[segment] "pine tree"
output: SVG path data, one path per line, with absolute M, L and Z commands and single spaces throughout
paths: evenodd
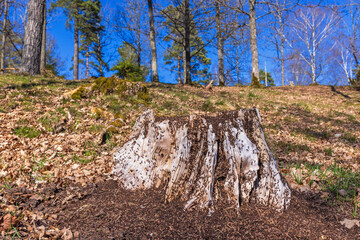
M 275 86 L 274 80 L 269 72 L 266 73 L 267 77 L 267 86 Z M 259 73 L 260 81 L 260 82 L 264 87 L 265 85 L 265 74 L 264 70 L 261 69 Z
M 146 76 L 148 75 L 148 69 L 143 66 L 139 66 L 138 63 L 138 56 L 134 49 L 127 42 L 123 42 L 123 44 L 118 48 L 118 52 L 120 56 L 120 59 L 119 59 L 111 70 L 116 71 L 116 75 L 117 75 L 121 78 L 131 81 L 144 81 Z
M 81 34 L 80 51 L 86 59 L 86 77 L 89 78 L 90 76 L 90 58 L 94 53 L 96 48 L 95 44 L 98 40 L 98 32 L 104 29 L 101 25 L 101 20 L 100 15 L 101 5 L 100 1 L 96 0 L 85 0 L 81 5 L 82 17 L 81 15 L 79 27 Z

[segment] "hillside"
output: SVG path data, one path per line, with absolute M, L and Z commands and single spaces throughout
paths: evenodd
M 264 89 L 252 89 L 248 87 L 214 87 L 211 92 L 197 87 L 147 83 L 148 95 L 123 97 L 113 93 L 71 98 L 69 92 L 80 86 L 89 85 L 89 81 L 68 81 L 50 78 L 7 75 L 0 77 L 0 225 L 4 238 L 42 239 L 71 236 L 86 239 L 105 239 L 104 236 L 119 239 L 182 237 L 195 238 L 225 238 L 320 239 L 359 239 L 360 226 L 347 229 L 340 222 L 346 219 L 360 219 L 360 121 L 360 91 L 350 87 L 312 86 L 290 87 L 276 87 Z M 272 212 L 266 209 L 244 206 L 238 214 L 232 209 L 219 210 L 210 218 L 203 212 L 190 213 L 182 211 L 179 203 L 164 204 L 161 198 L 161 190 L 140 192 L 127 192 L 119 188 L 108 176 L 113 166 L 112 151 L 127 140 L 137 117 L 147 108 L 153 108 L 160 116 L 171 116 L 195 114 L 207 114 L 256 106 L 260 112 L 268 145 L 278 162 L 279 169 L 293 190 L 293 198 L 290 209 L 282 214 Z M 17 224 L 8 230 L 10 219 Z

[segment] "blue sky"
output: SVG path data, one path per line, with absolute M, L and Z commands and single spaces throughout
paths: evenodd
M 48 30 L 51 36 L 55 38 L 58 48 L 58 52 L 65 64 L 65 68 L 64 68 L 67 80 L 72 78 L 72 72 L 70 69 L 72 65 L 73 47 L 73 31 L 66 29 L 65 25 L 66 19 L 61 10 L 56 15 L 52 17 L 51 21 L 48 26 Z M 269 23 L 263 21 L 258 24 L 258 41 L 259 61 L 260 69 L 263 69 L 266 61 L 268 71 L 271 72 L 275 80 L 276 85 L 280 85 L 279 68 L 278 64 L 272 58 L 276 53 L 273 46 L 269 44 L 264 36 L 267 34 L 265 25 Z M 164 47 L 164 43 L 158 44 L 158 48 L 159 69 L 160 81 L 176 83 L 176 75 L 167 70 L 171 67 L 164 65 L 163 57 L 161 55 L 160 44 Z M 216 72 L 217 66 L 217 56 L 215 47 L 208 48 L 208 57 L 211 58 L 212 62 L 211 66 L 209 67 L 210 71 Z M 101 0 L 103 6 L 110 12 L 106 12 L 107 16 L 111 15 L 112 10 L 116 10 L 116 6 L 120 2 L 116 0 Z M 108 48 L 106 54 L 108 55 L 117 55 L 117 48 L 121 41 L 117 39 L 115 35 L 113 35 L 113 39 L 111 47 Z M 251 69 L 250 54 L 247 54 L 247 58 L 245 64 L 246 68 L 242 73 L 245 79 L 250 80 L 251 76 Z M 326 1 L 327 5 L 335 1 Z M 250 49 L 250 45 L 248 42 L 246 48 Z M 110 71 L 107 75 L 108 76 L 112 74 Z M 146 3 L 143 7 L 147 9 Z M 168 1 L 160 1 L 163 2 L 168 3 Z M 114 62 L 112 61 L 111 68 Z

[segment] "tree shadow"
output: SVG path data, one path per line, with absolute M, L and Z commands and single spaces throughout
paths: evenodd
M 344 94 L 341 92 L 340 91 L 336 90 L 334 86 L 331 86 L 331 91 L 332 91 L 348 99 L 351 99 L 351 97 L 345 94 Z

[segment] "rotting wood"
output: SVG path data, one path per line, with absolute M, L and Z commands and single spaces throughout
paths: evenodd
M 148 189 L 152 187 L 166 187 L 165 200 L 169 202 L 178 199 L 185 201 L 185 209 L 194 207 L 207 208 L 212 212 L 216 203 L 225 200 L 233 206 L 238 208 L 243 204 L 262 204 L 282 211 L 289 207 L 291 192 L 286 182 L 280 175 L 276 163 L 266 143 L 258 110 L 254 108 L 227 112 L 211 116 L 157 117 L 152 110 L 145 111 L 135 124 L 130 140 L 120 148 L 116 149 L 114 154 L 115 164 L 112 173 L 115 179 L 119 180 L 124 188 L 132 190 L 143 189 Z

